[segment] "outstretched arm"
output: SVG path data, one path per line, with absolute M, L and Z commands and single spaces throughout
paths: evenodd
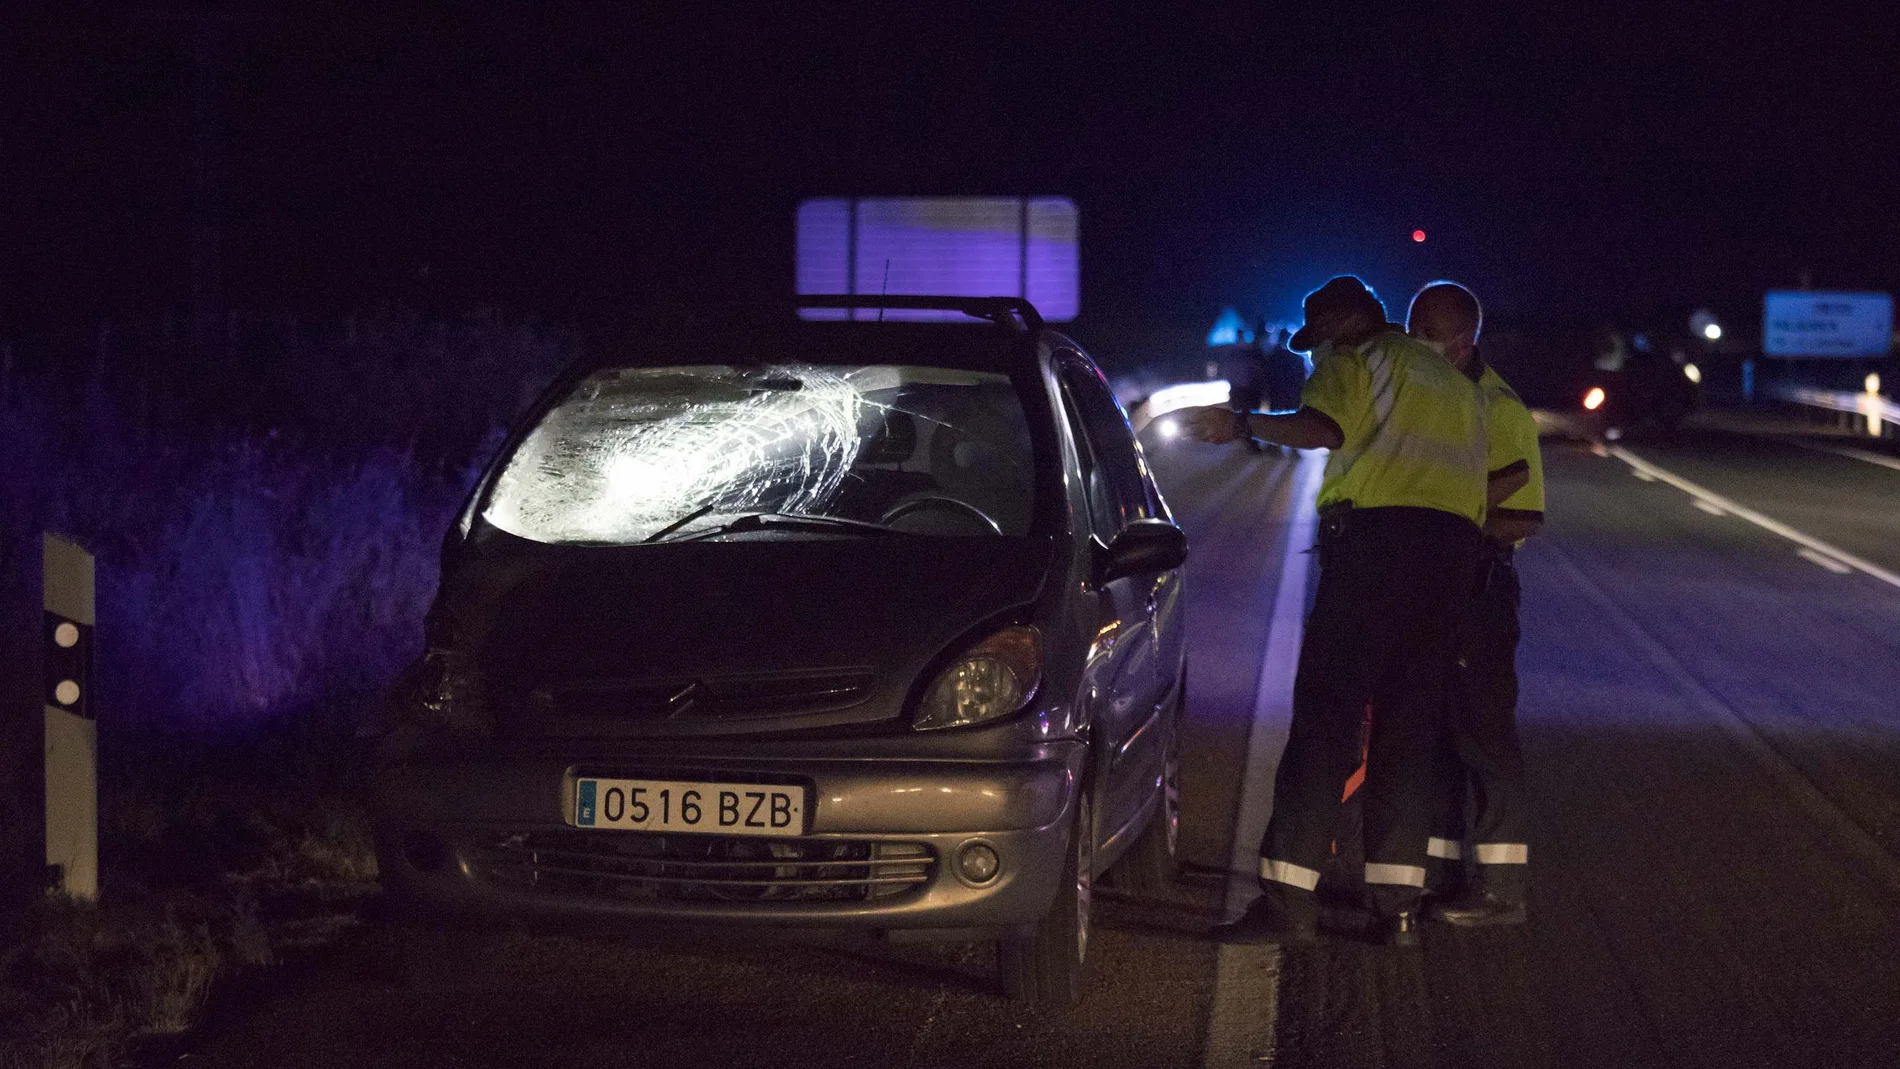
M 1331 418 L 1314 408 L 1304 407 L 1294 412 L 1282 414 L 1248 413 L 1244 419 L 1249 436 L 1273 443 L 1304 449 L 1324 448 L 1337 450 L 1344 442 L 1343 432 Z M 1232 409 L 1217 405 L 1183 410 L 1177 416 L 1187 436 L 1206 442 L 1219 444 L 1234 441 L 1242 437 L 1240 423 Z

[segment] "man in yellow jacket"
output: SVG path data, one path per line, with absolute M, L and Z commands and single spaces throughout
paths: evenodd
M 1360 762 L 1359 731 L 1368 702 L 1377 709 L 1368 752 L 1363 821 L 1366 893 L 1387 943 L 1415 946 L 1432 817 L 1442 793 L 1434 762 L 1458 627 L 1476 574 L 1487 500 L 1486 440 L 1478 388 L 1435 349 L 1386 322 L 1385 309 L 1358 279 L 1342 275 L 1306 297 L 1304 325 L 1288 346 L 1314 354 L 1315 368 L 1302 393 L 1302 407 L 1291 414 L 1238 414 L 1226 408 L 1192 409 L 1182 420 L 1191 437 L 1222 443 L 1246 436 L 1295 447 L 1331 449 L 1318 501 L 1321 518 L 1319 584 L 1302 642 L 1289 734 L 1276 777 L 1272 812 L 1260 851 L 1261 897 L 1218 935 L 1234 942 L 1308 942 L 1318 937 L 1317 885 L 1335 830 L 1344 784 Z
M 1431 906 L 1432 918 L 1459 926 L 1521 925 L 1526 918 L 1529 815 L 1524 761 L 1516 727 L 1520 588 L 1514 565 L 1515 548 L 1541 528 L 1545 503 L 1537 423 L 1511 387 L 1477 352 L 1482 307 L 1470 291 L 1453 283 L 1435 283 L 1414 297 L 1408 319 L 1409 333 L 1437 347 L 1478 386 L 1485 408 L 1487 463 L 1493 488 L 1512 487 L 1508 497 L 1495 494 L 1486 518 L 1478 581 L 1459 639 L 1458 659 L 1446 697 L 1446 751 L 1441 757 L 1447 798 L 1426 850 L 1451 894 Z M 1461 887 L 1467 844 L 1475 856 L 1477 880 Z M 1465 803 L 1468 789 L 1474 806 L 1467 837 Z

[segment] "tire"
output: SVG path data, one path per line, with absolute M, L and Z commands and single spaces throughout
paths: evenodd
M 997 943 L 998 976 L 1005 994 L 1024 1006 L 1058 1009 L 1072 1005 L 1080 997 L 1088 943 L 1092 889 L 1093 842 L 1092 806 L 1087 787 L 1080 795 L 1061 882 L 1049 912 L 1027 933 L 1005 937 Z
M 1117 862 L 1109 875 L 1112 883 L 1117 889 L 1138 898 L 1165 900 L 1170 898 L 1176 885 L 1180 807 L 1179 717 L 1169 723 L 1161 787 L 1161 797 L 1141 835 Z

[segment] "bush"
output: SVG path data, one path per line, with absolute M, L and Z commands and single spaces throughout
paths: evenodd
M 270 964 L 280 951 L 321 944 L 347 927 L 376 875 L 368 821 L 353 796 L 349 742 L 355 714 L 418 649 L 442 535 L 509 415 L 565 361 L 573 346 L 557 334 L 483 318 L 447 325 L 400 314 L 328 325 L 234 320 L 215 368 L 193 363 L 171 330 L 110 328 L 0 349 L 0 559 L 36 567 L 39 531 L 63 532 L 93 550 L 97 565 L 96 711 L 100 725 L 102 902 L 41 901 L 26 913 L 0 908 L 0 1066 L 110 1066 L 128 1035 L 188 1029 L 220 974 Z M 34 588 L 15 575 L 0 591 Z
M 101 333 L 91 373 L 79 377 L 29 370 L 0 385 L 0 509 L 24 539 L 43 529 L 69 534 L 93 550 L 98 561 L 98 706 L 104 741 L 122 726 L 215 734 L 250 731 L 277 719 L 346 709 L 381 689 L 418 647 L 422 616 L 434 591 L 437 549 L 456 508 L 511 413 L 569 354 L 560 340 L 486 318 L 451 326 L 400 317 L 320 328 L 274 321 L 257 326 L 232 362 L 242 375 L 186 375 L 154 384 L 150 371 L 181 363 L 172 350 L 145 351 L 137 332 Z M 135 376 L 119 364 L 144 360 Z

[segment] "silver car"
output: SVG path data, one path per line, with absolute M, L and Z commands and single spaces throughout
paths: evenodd
M 380 860 L 389 894 L 427 914 L 728 926 L 853 928 L 904 937 L 995 941 L 1004 989 L 1027 1002 L 1065 1003 L 1076 997 L 1087 949 L 1092 884 L 1109 869 L 1138 888 L 1170 879 L 1177 821 L 1177 725 L 1185 682 L 1180 567 L 1187 553 L 1122 411 L 1091 359 L 1019 299 L 801 298 L 800 315 L 657 330 L 641 350 L 594 357 L 569 370 L 509 437 L 448 536 L 424 654 L 397 686 L 374 777 Z M 944 311 L 972 317 L 967 323 L 898 321 Z

